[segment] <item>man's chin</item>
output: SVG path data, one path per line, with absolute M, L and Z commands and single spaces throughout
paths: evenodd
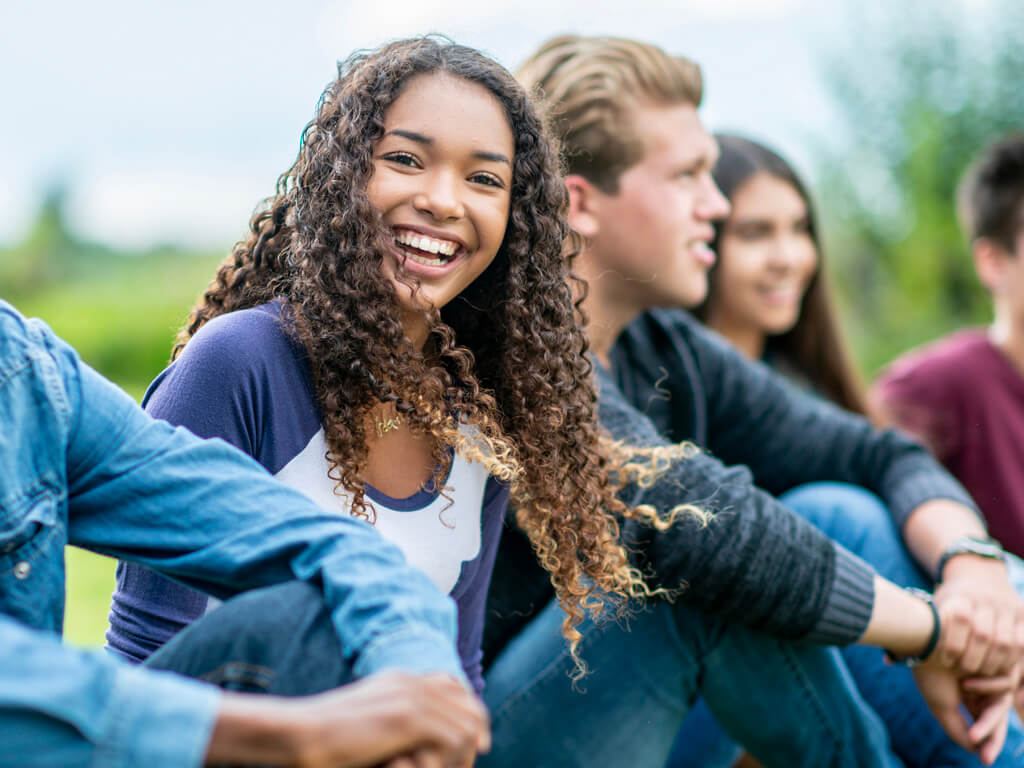
M 708 293 L 706 282 L 701 289 L 694 286 L 692 290 L 682 290 L 677 293 L 669 294 L 665 293 L 660 295 L 657 299 L 650 304 L 650 308 L 679 308 L 689 310 L 693 310 L 703 303 Z

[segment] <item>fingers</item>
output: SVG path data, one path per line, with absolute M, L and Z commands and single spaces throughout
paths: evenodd
M 969 674 L 975 674 L 979 672 L 988 653 L 994 633 L 995 613 L 991 606 L 983 604 L 976 607 L 974 614 L 973 626 L 960 662 L 960 669 Z
M 373 765 L 385 761 L 387 768 L 439 768 L 472 763 L 478 749 L 490 747 L 489 718 L 481 701 L 459 681 L 445 675 L 416 675 L 399 672 L 382 672 L 335 690 L 296 700 L 293 705 L 303 708 L 302 722 L 312 725 L 312 736 L 306 740 L 323 760 L 309 764 L 333 765 L 341 760 L 346 765 Z
M 940 710 L 933 709 L 934 715 L 947 735 L 956 743 L 970 752 L 975 752 L 975 743 L 971 740 L 967 722 L 959 708 L 944 708 Z
M 1016 687 L 1010 677 L 1005 677 L 987 678 L 971 678 L 963 680 L 963 685 L 965 692 L 982 696 L 998 695 L 1015 691 Z
M 969 736 L 973 744 L 991 746 L 993 742 L 998 744 L 993 757 L 998 755 L 1006 736 L 1009 714 L 1013 700 L 1011 694 L 1007 693 L 991 699 L 980 710 L 973 706 L 969 708 L 975 716 L 975 722 L 969 729 Z
M 990 580 L 984 583 L 965 578 L 942 584 L 935 593 L 943 625 L 943 631 L 936 658 L 943 665 L 956 668 L 963 674 L 999 675 L 1024 659 L 1024 604 L 1009 584 L 995 584 Z
M 412 753 L 395 758 L 385 764 L 384 768 L 472 768 L 473 762 L 473 756 L 465 756 L 453 761 L 446 762 L 437 750 L 430 748 L 421 748 Z
M 975 744 L 975 748 L 979 758 L 983 764 L 988 765 L 994 763 L 1002 750 L 1006 740 L 1009 721 L 1009 714 L 1013 700 L 1012 694 L 1007 693 L 988 704 L 979 714 L 974 724 L 970 729 L 970 735 Z
M 415 768 L 445 768 L 445 764 L 440 755 L 436 750 L 426 748 L 418 750 L 414 754 Z
M 980 667 L 980 672 L 984 675 L 996 675 L 1013 665 L 1017 660 L 1014 655 L 1015 649 L 1015 642 L 1016 618 L 1015 613 L 1003 611 L 998 613 L 994 618 L 994 628 L 989 650 Z
M 423 740 L 438 748 L 444 761 L 449 762 L 463 760 L 465 755 L 475 755 L 479 749 L 490 749 L 489 717 L 485 708 L 477 697 L 463 687 L 461 683 L 448 677 L 427 676 L 412 708 L 418 726 L 424 729 Z
M 956 597 L 943 601 L 940 607 L 940 613 L 942 625 L 942 634 L 938 651 L 940 664 L 948 668 L 956 667 L 967 649 L 972 627 L 972 613 L 970 604 L 962 599 Z
M 1018 610 L 1015 617 L 1014 638 L 1014 645 L 1012 651 L 1012 655 L 1018 664 L 1024 664 L 1024 611 Z

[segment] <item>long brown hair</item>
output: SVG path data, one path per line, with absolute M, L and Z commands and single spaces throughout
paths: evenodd
M 221 314 L 280 298 L 288 325 L 307 350 L 326 435 L 331 478 L 352 497 L 355 514 L 367 514 L 360 474 L 367 457 L 366 415 L 378 403 L 393 403 L 415 433 L 434 436 L 437 466 L 446 468 L 451 449 L 484 463 L 490 473 L 509 485 L 520 525 L 529 536 L 567 614 L 564 630 L 575 654 L 583 612 L 651 593 L 619 542 L 616 515 L 643 518 L 660 527 L 670 524 L 649 507 L 627 509 L 614 494 L 624 482 L 643 482 L 684 448 L 658 453 L 629 449 L 604 439 L 597 426 L 596 395 L 562 245 L 570 235 L 565 216 L 567 200 L 551 139 L 521 85 L 503 68 L 475 50 L 429 36 L 397 42 L 349 57 L 322 95 L 314 119 L 305 127 L 297 160 L 278 180 L 277 193 L 253 213 L 248 237 L 236 244 L 180 334 L 175 353 L 208 321 Z M 443 310 L 427 312 L 429 338 L 421 353 L 403 334 L 394 286 L 380 273 L 388 233 L 366 195 L 374 141 L 382 135 L 385 112 L 413 76 L 443 72 L 484 86 L 503 107 L 515 139 L 510 213 L 503 243 L 487 270 Z M 474 437 L 459 429 L 460 422 L 477 428 Z
M 791 166 L 779 154 L 759 143 L 734 135 L 716 134 L 721 153 L 713 172 L 714 179 L 725 196 L 732 200 L 741 187 L 755 175 L 765 173 L 792 186 L 806 206 L 810 235 L 818 256 L 818 266 L 807 287 L 796 323 L 789 331 L 767 338 L 766 349 L 769 355 L 775 355 L 807 379 L 820 393 L 847 410 L 862 414 L 868 413 L 863 389 L 839 329 L 838 318 L 823 269 L 824 253 L 812 201 L 807 189 Z M 713 301 L 717 268 L 710 271 L 708 298 L 693 311 L 700 320 L 706 321 Z M 722 256 L 719 247 L 723 226 L 719 222 L 713 243 L 714 250 Z

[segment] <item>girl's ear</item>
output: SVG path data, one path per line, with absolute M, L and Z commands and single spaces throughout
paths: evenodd
M 597 235 L 599 218 L 596 214 L 595 206 L 599 203 L 600 192 L 586 179 L 579 175 L 569 175 L 564 180 L 569 196 L 568 220 L 571 227 L 585 238 L 592 239 Z

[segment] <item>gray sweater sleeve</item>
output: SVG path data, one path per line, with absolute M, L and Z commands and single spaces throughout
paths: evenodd
M 726 464 L 743 464 L 749 467 L 757 485 L 776 495 L 801 484 L 820 481 L 846 482 L 867 488 L 882 498 L 900 530 L 913 511 L 925 501 L 942 498 L 958 502 L 977 512 L 977 507 L 964 489 L 923 447 L 898 431 L 874 429 L 867 420 L 798 390 L 766 366 L 749 361 L 726 343 L 690 324 L 677 328 L 687 336 L 707 399 L 707 447 Z
M 669 530 L 661 533 L 641 523 L 623 520 L 623 538 L 651 583 L 673 590 L 683 587 L 679 598 L 705 611 L 780 637 L 835 644 L 853 643 L 866 629 L 874 601 L 872 568 L 840 547 L 754 485 L 750 472 L 744 467 L 728 467 L 704 453 L 677 461 L 649 488 L 625 488 L 623 498 L 628 504 L 648 503 L 663 511 L 682 503 L 693 503 L 713 513 L 711 520 L 704 528 L 692 517 L 683 518 Z M 629 404 L 603 370 L 600 385 L 600 416 L 602 425 L 616 439 L 647 446 L 667 444 L 648 419 Z

